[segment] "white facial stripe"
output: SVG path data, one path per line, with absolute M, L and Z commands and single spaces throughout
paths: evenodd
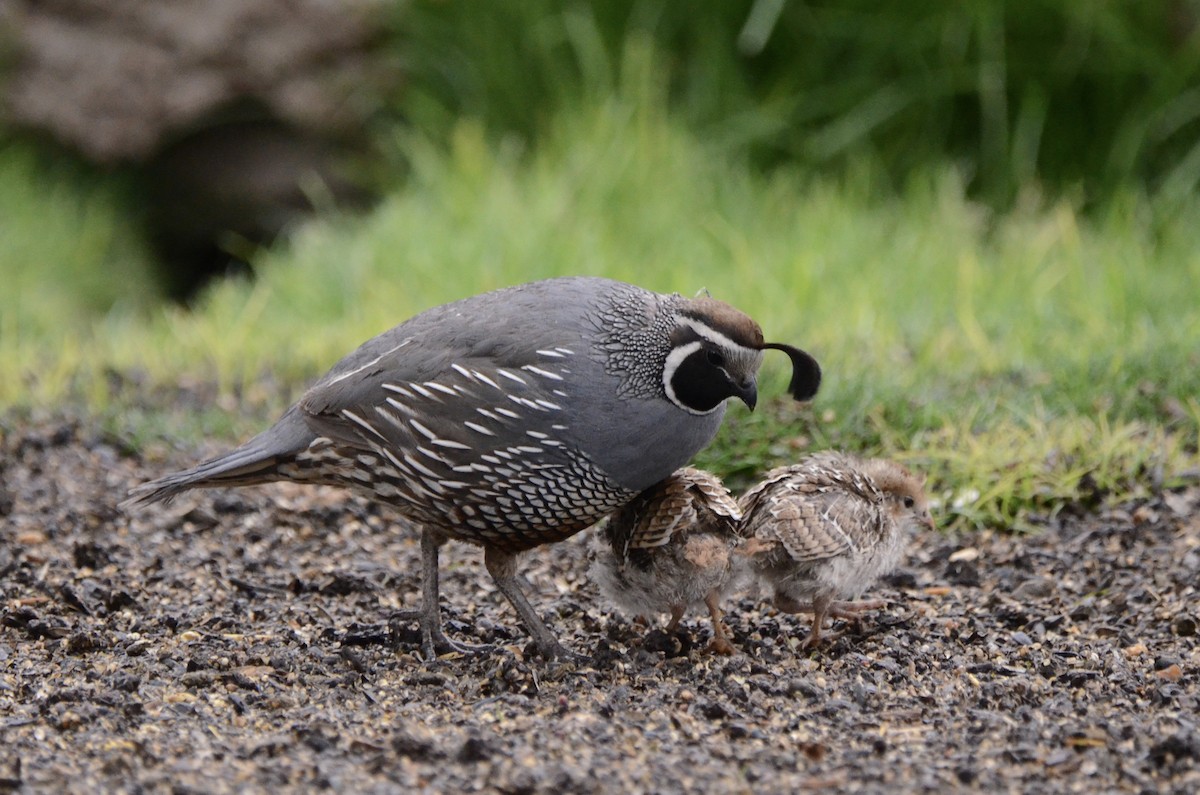
M 695 333 L 723 348 L 730 350 L 739 349 L 756 353 L 757 350 L 737 343 L 704 323 L 691 318 L 681 317 L 680 324 L 692 329 Z
M 666 395 L 673 404 L 691 414 L 704 414 L 709 412 L 699 412 L 683 404 L 674 391 L 672 383 L 675 372 L 686 358 L 701 348 L 703 344 L 698 341 L 694 341 L 672 349 L 667 357 L 663 372 L 663 384 Z

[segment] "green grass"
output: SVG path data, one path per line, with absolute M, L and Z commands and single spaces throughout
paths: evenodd
M 1009 207 L 1026 184 L 1036 180 L 1056 195 L 1064 191 L 1102 200 L 1134 179 L 1174 196 L 1191 195 L 1200 181 L 1200 37 L 1194 4 L 1155 2 L 1064 3 L 1057 0 L 918 0 L 899 4 L 866 0 L 747 0 L 713 3 L 671 3 L 660 0 L 607 0 L 603 3 L 564 3 L 553 0 L 493 0 L 487 3 L 417 2 L 398 5 L 389 43 L 412 77 L 401 94 L 384 100 L 432 137 L 448 131 L 463 115 L 481 119 L 498 136 L 520 135 L 538 141 L 546 121 L 584 96 L 603 95 L 619 84 L 629 42 L 650 43 L 661 54 L 656 65 L 672 110 L 705 138 L 745 154 L 757 164 L 794 164 L 839 174 L 870 152 L 890 178 L 899 180 L 951 158 L 962 164 L 970 194 L 996 207 Z
M 76 336 L 89 334 L 100 316 L 111 311 L 121 314 L 147 306 L 153 297 L 151 267 L 137 229 L 121 215 L 119 192 L 114 187 L 89 180 L 71 165 L 55 162 L 46 155 L 0 139 L 0 345 L 6 366 L 6 382 L 0 389 L 4 403 L 13 400 L 24 389 L 19 372 L 37 380 L 58 381 L 59 353 L 70 357 Z
M 192 311 L 147 307 L 120 284 L 95 289 L 74 275 L 85 264 L 123 265 L 132 256 L 111 196 L 83 191 L 67 196 L 22 184 L 29 174 L 0 159 L 0 197 L 18 191 L 35 209 L 4 218 L 11 241 L 3 263 L 22 289 L 0 296 L 0 407 L 83 404 L 135 445 L 166 435 L 238 437 L 254 431 L 313 378 L 359 342 L 428 306 L 498 286 L 558 274 L 603 274 L 659 289 L 692 293 L 703 288 L 753 314 L 770 338 L 799 344 L 819 356 L 828 377 L 812 407 L 770 402 L 753 415 L 734 408 L 728 426 L 699 462 L 743 483 L 766 467 L 815 447 L 832 446 L 895 456 L 928 473 L 945 525 L 1025 528 L 1031 516 L 1143 492 L 1196 467 L 1200 430 L 1200 229 L 1192 222 L 1197 206 L 1162 205 L 1130 192 L 1103 216 L 1084 219 L 1070 203 L 1042 204 L 1031 191 L 1013 212 L 996 217 L 966 197 L 963 179 L 950 167 L 915 177 L 900 191 L 886 190 L 870 162 L 837 179 L 814 179 L 784 168 L 767 176 L 703 142 L 660 111 L 661 86 L 649 53 L 628 51 L 620 92 L 555 119 L 535 151 L 493 142 L 478 124 L 463 121 L 444 145 L 397 133 L 393 146 L 413 164 L 409 180 L 366 217 L 330 217 L 297 230 L 289 242 L 261 255 L 256 282 L 230 281 L 215 286 Z M 787 377 L 784 357 L 769 357 L 762 392 L 781 394 Z M 192 385 L 216 384 L 211 404 L 169 406 Z M 149 398 L 162 412 L 139 408 Z

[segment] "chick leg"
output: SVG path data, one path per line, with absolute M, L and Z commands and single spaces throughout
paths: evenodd
M 708 651 L 724 655 L 731 655 L 737 653 L 737 648 L 730 640 L 722 620 L 722 612 L 720 608 L 720 593 L 712 590 L 704 599 L 709 612 L 713 628 L 713 637 L 708 646 Z
M 861 600 L 859 601 L 837 601 L 830 604 L 828 615 L 838 618 L 849 619 L 860 619 L 862 614 L 870 611 L 884 608 L 887 604 L 886 600 Z
M 813 619 L 810 634 L 802 645 L 803 650 L 808 650 L 814 648 L 819 644 L 824 621 L 832 604 L 832 598 L 827 595 L 822 595 L 813 599 L 812 606 Z
M 774 599 L 775 606 L 782 611 L 790 613 L 812 612 L 813 618 L 810 634 L 800 648 L 807 650 L 814 648 L 820 641 L 822 628 L 824 620 L 834 603 L 831 596 L 823 595 L 815 598 L 810 602 L 803 602 L 781 593 L 776 593 Z
M 829 596 L 815 598 L 811 603 L 801 602 L 782 594 L 777 594 L 774 601 L 777 608 L 788 613 L 810 612 L 814 615 L 812 631 L 803 646 L 806 650 L 816 646 L 822 636 L 821 633 L 825 617 L 830 617 L 858 621 L 864 613 L 885 607 L 887 602 L 883 600 L 835 601 Z M 835 638 L 841 636 L 839 632 L 825 637 Z
M 826 614 L 830 617 L 846 619 L 859 619 L 863 613 L 882 608 L 888 606 L 886 600 L 860 600 L 856 601 L 831 601 Z M 811 602 L 799 602 L 789 597 L 780 595 L 775 598 L 775 606 L 784 612 L 793 613 L 805 612 L 810 613 L 815 612 Z
M 685 613 L 685 607 L 682 605 L 672 605 L 670 608 L 671 618 L 668 624 L 664 630 L 666 634 L 671 635 L 675 634 Z

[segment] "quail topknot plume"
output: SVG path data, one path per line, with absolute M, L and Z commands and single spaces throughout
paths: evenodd
M 565 277 L 518 285 L 432 308 L 362 344 L 317 381 L 272 427 L 225 455 L 135 488 L 126 504 L 168 499 L 187 489 L 255 484 L 278 480 L 346 486 L 389 506 L 422 525 L 422 599 L 419 611 L 423 653 L 468 649 L 443 635 L 438 600 L 438 550 L 450 538 L 483 546 L 485 567 L 522 619 L 543 657 L 567 654 L 521 592 L 515 572 L 518 553 L 571 536 L 622 505 L 687 462 L 718 430 L 728 398 L 738 398 L 752 408 L 757 400 L 756 377 L 765 348 L 782 349 L 793 361 L 792 395 L 808 400 L 818 389 L 821 371 L 810 355 L 785 345 L 764 343 L 760 328 L 749 316 L 718 300 L 661 294 L 616 281 L 589 277 Z
M 717 477 L 701 470 L 684 467 L 645 491 L 610 516 L 603 526 L 602 538 L 594 551 L 589 575 L 607 598 L 632 615 L 648 617 L 665 612 L 672 615 L 666 631 L 673 634 L 688 608 L 702 606 L 708 610 L 714 628 L 709 650 L 728 655 L 735 651 L 722 622 L 720 603 L 725 594 L 738 586 L 749 573 L 742 560 L 732 553 L 738 542 L 735 525 L 742 515 L 735 499 Z
M 812 628 L 803 648 L 812 648 L 819 642 L 825 616 L 852 618 L 867 610 L 884 606 L 880 601 L 847 602 L 859 595 L 898 564 L 910 533 L 920 526 L 934 528 L 922 480 L 892 461 L 860 458 L 826 451 L 808 457 L 797 464 L 776 468 L 738 500 L 743 513 L 741 533 L 749 538 L 742 548 L 754 572 L 773 589 L 775 605 L 786 612 L 813 612 Z

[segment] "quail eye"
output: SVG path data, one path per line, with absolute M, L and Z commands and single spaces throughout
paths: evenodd
M 913 508 L 915 503 L 913 498 L 910 496 L 906 496 L 903 500 L 904 507 L 909 509 Z
M 724 367 L 726 360 L 723 354 L 716 350 L 709 350 L 707 353 L 707 360 L 709 364 L 715 367 Z

